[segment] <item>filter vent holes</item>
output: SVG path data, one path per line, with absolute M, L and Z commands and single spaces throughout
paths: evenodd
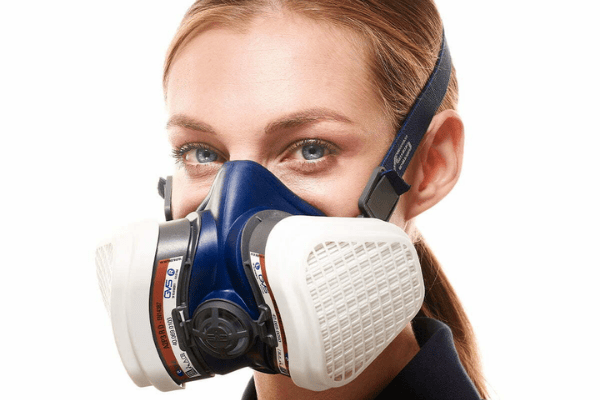
M 307 260 L 306 280 L 313 304 L 318 317 L 321 335 L 324 343 L 327 371 L 330 379 L 337 382 L 348 380 L 363 370 L 396 336 L 405 325 L 416 313 L 420 295 L 418 273 L 411 252 L 407 246 L 401 243 L 373 242 L 359 243 L 355 242 L 324 242 L 314 247 Z
M 112 280 L 113 258 L 114 251 L 113 251 L 113 243 L 109 243 L 97 248 L 95 256 L 96 272 L 105 307 L 110 315 L 110 308 L 111 290 Z

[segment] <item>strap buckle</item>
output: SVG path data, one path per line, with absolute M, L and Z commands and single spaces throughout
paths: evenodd
M 377 218 L 386 221 L 388 221 L 401 195 L 411 188 L 394 170 L 386 171 L 383 167 L 379 166 L 374 169 L 364 190 L 359 199 L 358 206 L 363 217 Z

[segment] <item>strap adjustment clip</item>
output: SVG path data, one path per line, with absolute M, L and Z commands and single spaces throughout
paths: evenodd
M 374 169 L 364 190 L 359 199 L 359 209 L 363 217 L 377 218 L 386 221 L 388 221 L 401 195 L 411 188 L 394 170 L 386 171 L 383 167 L 379 166 Z

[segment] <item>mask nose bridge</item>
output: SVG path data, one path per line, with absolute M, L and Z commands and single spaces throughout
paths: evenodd
M 226 209 L 230 210 L 233 215 L 237 215 L 242 211 L 250 210 L 256 207 L 273 207 L 292 214 L 323 215 L 321 211 L 307 203 L 294 193 L 270 171 L 266 167 L 255 161 L 249 160 L 231 161 L 224 164 L 213 183 L 208 197 L 198 210 L 210 209 L 219 220 Z
M 228 162 L 250 161 L 258 164 L 270 171 L 267 164 L 267 157 L 256 154 L 259 152 L 244 151 L 240 151 L 242 152 L 231 153 Z

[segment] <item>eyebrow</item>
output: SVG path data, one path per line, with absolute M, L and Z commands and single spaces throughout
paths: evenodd
M 265 134 L 269 135 L 277 131 L 296 128 L 316 122 L 327 121 L 335 121 L 350 124 L 354 123 L 349 118 L 339 113 L 327 108 L 313 108 L 288 114 L 268 124 L 265 129 Z M 177 126 L 205 133 L 217 134 L 216 130 L 208 124 L 204 122 L 183 114 L 176 114 L 170 118 L 166 126 L 168 128 Z
M 181 127 L 189 129 L 196 131 L 209 133 L 216 134 L 216 131 L 208 124 L 190 117 L 183 114 L 176 114 L 170 118 L 166 125 L 166 129 L 173 127 Z
M 316 122 L 327 121 L 335 121 L 345 123 L 353 123 L 350 119 L 343 115 L 327 108 L 314 108 L 289 114 L 270 123 L 269 123 L 265 129 L 265 133 L 269 134 L 279 130 L 291 129 Z

